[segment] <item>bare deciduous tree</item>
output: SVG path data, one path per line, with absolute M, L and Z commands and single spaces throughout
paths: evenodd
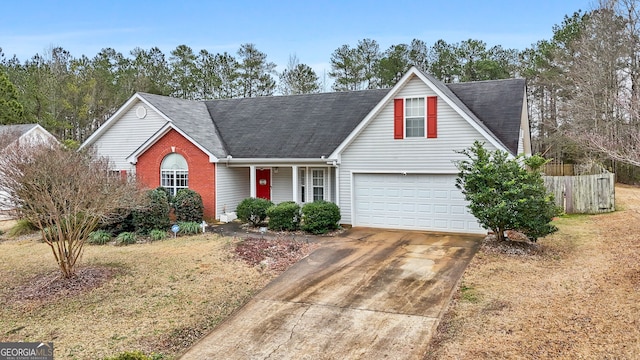
M 139 192 L 134 182 L 110 173 L 108 160 L 102 158 L 98 158 L 91 152 L 79 152 L 67 149 L 57 144 L 38 144 L 26 146 L 12 145 L 4 149 L 0 162 L 3 173 L 0 177 L 0 188 L 6 191 L 11 202 L 15 205 L 18 216 L 29 221 L 39 229 L 43 240 L 50 246 L 57 263 L 64 277 L 69 278 L 73 276 L 88 235 L 97 228 L 100 223 L 112 221 L 114 216 L 118 216 L 118 209 L 130 208 L 138 203 Z
M 602 0 L 598 8 L 590 13 L 579 38 L 573 44 L 575 50 L 566 74 L 571 81 L 570 94 L 564 108 L 567 122 L 560 125 L 565 134 L 573 139 L 587 151 L 598 154 L 607 159 L 640 167 L 640 112 L 638 80 L 640 76 L 640 69 L 637 58 L 640 51 L 640 40 L 638 36 L 640 29 L 636 7 L 637 1 L 625 0 Z

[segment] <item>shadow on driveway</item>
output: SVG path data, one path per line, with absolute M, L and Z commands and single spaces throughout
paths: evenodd
M 186 351 L 181 359 L 399 359 L 422 359 L 428 343 L 460 277 L 479 246 L 482 236 L 474 235 L 442 234 L 362 228 L 353 228 L 339 237 L 320 240 L 323 246 L 290 268 L 267 286 L 235 314 Z

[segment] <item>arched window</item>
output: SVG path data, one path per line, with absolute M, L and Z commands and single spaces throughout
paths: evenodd
M 175 195 L 179 189 L 188 188 L 188 166 L 184 157 L 176 153 L 171 153 L 164 158 L 161 165 L 161 186 L 169 190 L 172 195 Z

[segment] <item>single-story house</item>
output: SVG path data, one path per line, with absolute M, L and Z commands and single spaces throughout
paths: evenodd
M 341 210 L 341 223 L 356 226 L 470 233 L 486 233 L 469 212 L 462 194 L 455 186 L 457 171 L 455 161 L 465 158 L 456 152 L 468 148 L 476 140 L 484 141 L 490 150 L 499 149 L 514 155 L 531 153 L 531 146 L 524 79 L 515 79 L 445 84 L 414 67 L 409 70 L 393 88 L 383 89 L 284 96 L 193 101 L 142 93 L 135 94 L 81 146 L 94 146 L 98 153 L 110 157 L 116 170 L 127 174 L 135 173 L 140 182 L 150 187 L 164 186 L 174 193 L 181 188 L 192 188 L 203 197 L 206 218 L 212 219 L 233 211 L 241 200 L 248 197 L 266 198 L 276 203 L 293 200 L 301 204 L 318 200 L 334 201 Z
M 11 146 L 22 145 L 34 145 L 58 141 L 54 136 L 41 126 L 37 124 L 18 124 L 14 125 L 0 125 L 0 158 L 2 155 L 3 151 Z M 11 210 L 13 206 L 8 199 L 8 193 L 0 188 L 0 212 Z M 2 176 L 1 171 L 0 176 Z

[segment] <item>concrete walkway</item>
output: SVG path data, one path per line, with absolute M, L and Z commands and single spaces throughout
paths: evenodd
M 442 314 L 461 275 L 480 245 L 481 235 L 456 235 L 360 228 L 348 230 L 343 236 L 331 239 L 319 249 L 292 267 L 272 282 L 235 314 L 186 351 L 182 359 L 421 359 L 439 318 Z

